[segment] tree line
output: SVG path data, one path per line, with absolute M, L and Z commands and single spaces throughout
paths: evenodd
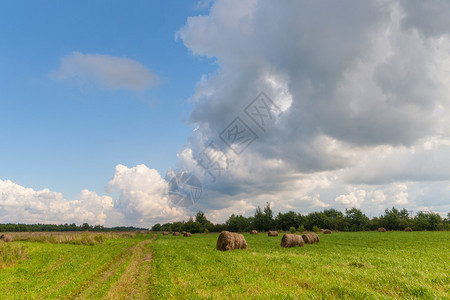
M 72 231 L 92 231 L 96 232 L 117 231 L 127 231 L 144 230 L 148 230 L 148 228 L 140 228 L 123 226 L 115 227 L 105 227 L 102 225 L 89 225 L 88 223 L 84 223 L 78 226 L 75 223 L 69 224 L 22 224 L 6 223 L 8 224 L 0 224 L 0 232 L 54 232 L 59 231 L 63 232 Z
M 269 204 L 262 209 L 258 207 L 253 216 L 247 217 L 232 214 L 224 224 L 214 224 L 208 220 L 203 212 L 198 212 L 195 217 L 191 217 L 188 221 L 183 221 L 161 224 L 156 224 L 150 229 L 153 231 L 187 231 L 192 233 L 209 232 L 220 232 L 224 230 L 236 232 L 248 232 L 252 230 L 264 231 L 275 230 L 285 231 L 294 229 L 300 231 L 316 231 L 320 229 L 326 229 L 342 231 L 361 231 L 376 230 L 380 227 L 384 227 L 387 230 L 403 230 L 408 227 L 416 231 L 429 230 L 427 231 L 446 230 L 450 230 L 450 212 L 444 220 L 438 213 L 420 211 L 413 218 L 405 208 L 400 210 L 394 207 L 391 209 L 386 209 L 383 215 L 371 219 L 364 214 L 361 210 L 354 208 L 346 209 L 344 213 L 332 208 L 323 211 L 310 213 L 306 215 L 291 211 L 273 216 L 273 212 Z

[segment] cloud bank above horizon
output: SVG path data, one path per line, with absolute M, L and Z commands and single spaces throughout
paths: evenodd
M 189 99 L 193 106 L 188 123 L 198 126 L 178 154 L 179 162 L 173 169 L 192 172 L 203 182 L 203 197 L 192 207 L 184 208 L 173 206 L 167 196 L 167 182 L 163 175 L 145 165 L 130 167 L 118 165 L 105 191 L 112 196 L 100 196 L 84 189 L 77 200 L 65 200 L 61 194 L 47 190 L 35 191 L 8 181 L 0 181 L 2 221 L 35 220 L 62 222 L 73 219 L 73 209 L 77 210 L 86 222 L 150 226 L 151 224 L 183 219 L 201 209 L 214 222 L 223 222 L 231 214 L 252 215 L 256 207 L 271 203 L 275 211 L 293 210 L 304 213 L 331 207 L 342 210 L 351 207 L 357 207 L 370 216 L 379 216 L 385 208 L 402 207 L 415 211 L 430 210 L 445 214 L 450 210 L 450 75 L 450 32 L 449 3 L 442 1 L 342 1 L 338 2 L 308 1 L 277 2 L 216 0 L 210 7 L 209 14 L 190 17 L 185 25 L 175 35 L 195 57 L 214 59 L 218 71 L 203 76 L 197 83 L 195 94 Z M 54 74 L 58 79 L 79 78 L 86 80 L 93 77 L 100 86 L 141 90 L 153 85 L 157 77 L 137 62 L 128 59 L 74 52 L 61 60 L 61 69 Z M 257 137 L 243 151 L 237 142 L 231 147 L 224 142 L 224 135 L 243 122 Z M 262 91 L 273 103 L 273 119 L 262 116 L 255 121 L 246 109 Z M 221 157 L 221 172 L 211 169 L 214 178 L 198 164 L 211 142 L 215 145 L 216 157 Z M 111 73 L 105 64 L 122 71 Z M 266 120 L 263 127 L 258 121 Z

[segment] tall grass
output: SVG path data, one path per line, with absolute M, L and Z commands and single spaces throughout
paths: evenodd
M 8 233 L 13 236 L 16 241 L 43 242 L 43 243 L 62 244 L 87 245 L 92 245 L 104 243 L 107 239 L 116 239 L 124 237 L 135 237 L 137 233 L 135 232 L 104 232 L 100 233 L 96 232 L 13 232 L 15 233 Z
M 28 254 L 26 248 L 21 244 L 0 242 L 0 270 L 13 265 L 28 258 Z

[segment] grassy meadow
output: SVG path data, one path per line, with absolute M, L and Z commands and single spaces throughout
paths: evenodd
M 149 299 L 149 288 L 151 264 L 151 240 L 153 236 L 133 233 L 10 233 L 15 236 L 15 241 L 10 243 L 0 242 L 0 299 L 128 299 Z
M 319 234 L 321 241 L 317 244 L 285 249 L 280 247 L 281 235 L 277 237 L 269 237 L 265 234 L 254 235 L 244 234 L 249 246 L 248 250 L 238 250 L 223 252 L 214 249 L 218 234 L 197 234 L 190 238 L 159 235 L 153 246 L 154 252 L 154 275 L 152 285 L 153 298 L 162 299 L 172 298 L 183 299 L 215 298 L 297 299 L 399 299 L 450 299 L 450 232 L 357 232 L 355 233 L 336 233 L 329 235 Z
M 128 233 L 14 233 L 15 241 L 10 243 L 0 242 L 0 299 L 7 299 L 231 299 L 253 298 L 258 299 L 450 299 L 450 232 L 368 232 L 320 234 L 321 243 L 285 249 L 280 247 L 282 233 L 277 237 L 269 237 L 263 233 L 256 235 L 244 234 L 249 246 L 248 250 L 238 250 L 223 252 L 215 249 L 218 234 L 195 234 L 191 237 Z

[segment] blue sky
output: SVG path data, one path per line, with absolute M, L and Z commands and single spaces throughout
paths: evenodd
M 144 226 L 189 218 L 201 209 L 213 222 L 224 222 L 231 214 L 251 216 L 257 207 L 270 203 L 275 213 L 292 210 L 305 214 L 330 208 L 342 210 L 355 207 L 372 217 L 382 215 L 386 207 L 406 208 L 409 212 L 432 211 L 445 216 L 450 209 L 450 71 L 450 1 L 322 1 L 206 0 L 199 1 L 2 1 L 0 8 L 0 222 L 47 223 L 79 223 Z M 176 205 L 167 194 L 169 183 L 165 173 L 173 170 L 190 172 L 199 179 L 203 188 L 203 194 L 194 205 L 187 207 Z M 262 92 L 266 95 L 279 111 L 266 128 L 258 127 L 244 109 L 257 107 L 252 104 Z M 223 140 L 223 133 L 234 119 L 258 137 L 238 155 L 233 151 L 238 145 Z M 199 158 L 212 141 L 216 147 L 215 154 L 231 161 L 214 179 L 199 166 Z
M 1 84 L 0 103 L 0 117 L 2 149 L 0 177 L 34 189 L 47 188 L 62 192 L 68 199 L 75 199 L 82 187 L 102 192 L 106 182 L 110 179 L 116 165 L 120 163 L 127 165 L 148 164 L 163 174 L 176 162 L 176 154 L 185 142 L 193 128 L 185 123 L 191 107 L 186 101 L 194 92 L 195 85 L 201 76 L 215 68 L 212 61 L 192 56 L 180 40 L 175 40 L 175 32 L 184 25 L 188 16 L 200 13 L 196 1 L 136 1 L 131 5 L 123 1 L 84 1 L 70 2 L 48 1 L 10 1 L 0 4 L 0 80 Z M 122 88 L 114 89 L 100 87 L 94 84 L 79 84 L 70 80 L 64 81 L 56 80 L 48 75 L 59 68 L 61 58 L 74 52 L 104 54 L 136 60 L 149 69 L 159 78 L 159 83 L 141 92 Z

